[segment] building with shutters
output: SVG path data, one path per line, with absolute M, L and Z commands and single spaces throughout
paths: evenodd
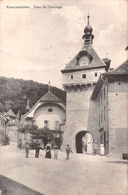
M 64 132 L 63 149 L 69 143 L 71 147 L 75 152 L 80 153 L 84 153 L 93 154 L 93 145 L 94 141 L 97 141 L 98 149 L 101 142 L 103 142 L 105 147 L 105 154 L 121 154 L 122 152 L 126 152 L 127 140 L 128 125 L 127 121 L 128 105 L 127 103 L 128 99 L 128 66 L 127 62 L 119 68 L 113 71 L 110 71 L 110 64 L 111 60 L 107 59 L 108 58 L 101 59 L 93 47 L 93 38 L 94 40 L 93 29 L 89 23 L 89 15 L 87 25 L 84 30 L 83 38 L 84 42 L 81 49 L 75 56 L 66 66 L 63 70 L 61 70 L 63 77 L 63 87 L 67 93 L 66 110 L 66 123 L 63 127 Z M 120 109 L 123 110 L 122 113 L 123 118 L 119 117 Z M 115 111 L 117 108 L 117 112 Z

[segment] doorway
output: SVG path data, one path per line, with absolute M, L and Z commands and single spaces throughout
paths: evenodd
M 92 154 L 93 152 L 93 138 L 91 134 L 89 132 L 85 131 L 81 131 L 77 133 L 76 136 L 75 140 L 76 142 L 76 152 L 79 153 L 83 153 Z

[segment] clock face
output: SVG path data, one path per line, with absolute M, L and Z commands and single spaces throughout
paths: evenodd
M 87 66 L 89 63 L 89 58 L 86 56 L 82 56 L 79 61 L 79 65 L 82 66 Z

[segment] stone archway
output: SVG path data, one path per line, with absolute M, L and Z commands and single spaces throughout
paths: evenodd
M 79 153 L 83 153 L 92 154 L 93 152 L 93 138 L 91 134 L 92 133 L 90 133 L 86 131 L 81 131 L 77 133 L 75 138 L 76 144 L 76 152 Z

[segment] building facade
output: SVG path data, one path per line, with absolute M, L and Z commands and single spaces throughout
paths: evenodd
M 61 70 L 63 77 L 63 88 L 67 91 L 66 110 L 66 123 L 64 133 L 64 140 L 63 144 L 65 148 L 67 141 L 75 151 L 79 153 L 83 152 L 87 152 L 89 154 L 93 153 L 93 140 L 98 138 L 98 131 L 97 133 L 94 123 L 98 120 L 97 113 L 97 106 L 94 102 L 90 100 L 91 95 L 100 75 L 109 70 L 110 60 L 106 59 L 105 60 L 100 58 L 94 49 L 92 45 L 93 40 L 94 36 L 92 33 L 93 29 L 89 24 L 89 15 L 88 17 L 88 23 L 84 30 L 84 36 L 83 34 L 84 43 L 81 50 L 78 53 L 66 66 L 65 69 Z M 84 147 L 85 149 L 87 151 L 84 151 Z
M 111 155 L 117 155 L 121 156 L 124 153 L 128 153 L 127 143 L 128 139 L 128 86 L 128 61 L 127 59 L 124 63 L 114 70 L 110 72 L 101 75 L 98 81 L 92 94 L 91 99 L 95 104 L 98 102 L 97 113 L 98 116 L 99 114 L 99 124 L 97 127 L 97 131 L 99 131 L 99 135 L 100 141 L 103 141 L 106 149 L 106 153 L 110 154 Z
M 22 118 L 20 122 L 20 124 L 23 128 L 26 125 L 31 125 L 32 123 L 38 126 L 38 129 L 47 129 L 56 137 L 60 136 L 61 126 L 61 124 L 63 124 L 66 118 L 66 108 L 64 103 L 56 96 L 49 90 L 42 98 L 38 100 L 38 101 L 26 114 L 22 116 Z M 25 142 L 24 140 L 30 141 L 31 137 L 27 130 L 25 134 L 19 133 L 19 139 L 22 139 L 23 146 Z M 47 139 L 42 140 L 45 142 L 46 145 Z
M 61 122 L 65 120 L 65 104 L 57 97 L 52 93 L 49 91 L 30 109 L 30 111 L 26 113 L 23 117 L 26 121 L 31 121 L 30 119 L 34 120 L 34 123 L 40 128 L 47 128 L 53 130 L 59 130 L 59 129 Z
M 84 43 L 82 48 L 74 58 L 66 65 L 65 69 L 61 70 L 63 77 L 63 86 L 67 93 L 66 108 L 66 123 L 63 127 L 64 131 L 64 136 L 63 147 L 65 148 L 67 143 L 69 143 L 71 147 L 75 152 L 80 153 L 84 153 L 93 154 L 93 144 L 96 140 L 99 150 L 100 143 L 103 143 L 105 148 L 105 154 L 122 156 L 122 153 L 128 153 L 127 147 L 128 133 L 128 66 L 128 60 L 116 69 L 111 71 L 110 66 L 110 60 L 106 58 L 102 59 L 98 56 L 92 45 L 92 41 L 94 37 L 92 33 L 93 29 L 89 24 L 89 15 L 88 18 L 88 23 L 84 30 L 84 36 L 83 34 Z

